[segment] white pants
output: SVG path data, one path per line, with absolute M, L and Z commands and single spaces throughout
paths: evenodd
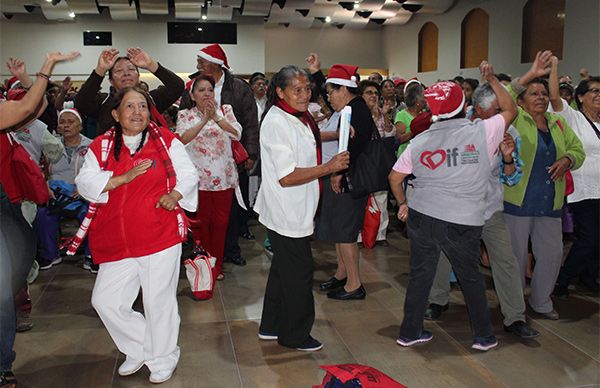
M 156 371 L 174 369 L 178 362 L 180 351 L 177 345 L 180 321 L 176 296 L 180 267 L 181 243 L 161 251 L 147 256 L 123 259 L 115 262 L 104 263 L 100 265 L 92 296 L 92 304 L 119 350 L 131 359 L 144 360 L 151 372 Z M 142 287 L 144 315 L 131 309 Z
M 376 241 L 386 240 L 387 228 L 389 224 L 389 216 L 387 207 L 388 203 L 388 191 L 380 191 L 374 193 L 375 201 L 381 212 L 380 218 L 380 222 L 377 236 Z M 360 233 L 359 234 L 357 242 L 362 242 L 362 237 Z M 370 198 L 368 202 L 370 204 Z

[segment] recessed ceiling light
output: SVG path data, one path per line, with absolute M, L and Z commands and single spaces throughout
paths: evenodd
M 206 15 L 202 15 L 201 18 L 202 20 L 206 20 L 207 18 L 207 16 Z
M 197 30 L 199 31 L 203 31 L 203 28 L 202 27 L 198 27 Z
M 326 23 L 330 23 L 331 22 L 331 18 L 332 17 L 329 16 L 325 17 L 325 21 Z
M 353 6 L 354 9 L 358 9 L 360 5 L 359 4 L 358 2 L 355 2 Z
M 99 40 L 101 38 L 99 37 L 101 36 L 97 35 L 94 37 Z
M 75 14 L 72 10 L 71 12 L 69 12 L 68 16 L 71 18 L 75 18 L 76 15 Z

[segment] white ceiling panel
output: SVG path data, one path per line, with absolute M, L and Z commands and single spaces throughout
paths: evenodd
M 383 6 L 385 2 L 385 0 L 363 0 L 359 5 L 359 9 L 361 10 L 372 11 L 376 11 L 380 10 Z
M 242 15 L 245 16 L 268 16 L 271 6 L 271 0 L 245 0 Z
M 309 14 L 309 16 L 315 17 L 322 17 L 331 16 L 339 9 L 343 9 L 336 4 L 315 4 L 311 10 Z
M 142 14 L 155 15 L 168 15 L 168 3 L 163 0 L 139 0 L 140 7 L 140 11 Z
M 77 14 L 99 14 L 98 8 L 94 0 L 66 0 L 69 8 Z
M 133 4 L 130 6 L 114 5 L 109 7 L 109 11 L 112 19 L 120 21 L 128 21 L 137 20 L 137 10 L 135 4 Z
M 211 21 L 215 20 L 220 21 L 228 21 L 232 20 L 233 8 L 229 7 L 225 8 L 212 6 L 207 8 L 207 21 Z
M 49 20 L 69 20 L 73 19 L 68 16 L 71 11 L 66 2 L 61 2 L 54 6 L 50 3 L 45 2 L 41 4 L 42 14 Z

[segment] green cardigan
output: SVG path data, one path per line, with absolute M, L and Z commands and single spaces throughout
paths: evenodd
M 511 123 L 517 130 L 521 138 L 521 143 L 520 156 L 523 161 L 523 174 L 519 183 L 513 186 L 504 186 L 504 200 L 517 206 L 522 206 L 531 172 L 537 149 L 538 131 L 537 126 L 531 115 L 519 106 L 517 118 Z M 573 159 L 574 163 L 571 170 L 579 168 L 585 159 L 585 155 L 581 141 L 573 131 L 566 123 L 563 118 L 556 114 L 546 112 L 545 115 L 552 138 L 556 148 L 557 160 L 567 155 Z M 565 180 L 564 177 L 555 182 L 555 192 L 553 208 L 555 211 L 561 209 L 564 203 L 565 189 Z M 508 88 L 509 93 L 516 99 L 520 90 L 516 84 L 517 78 Z M 564 132 L 556 122 L 560 120 Z

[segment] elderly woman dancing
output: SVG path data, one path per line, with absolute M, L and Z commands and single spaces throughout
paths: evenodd
M 94 262 L 100 265 L 92 296 L 92 303 L 119 350 L 127 356 L 118 371 L 121 376 L 133 374 L 145 364 L 151 371 L 150 382 L 159 383 L 168 380 L 174 372 L 180 353 L 177 343 L 180 320 L 177 307 L 176 292 L 179 276 L 181 244 L 186 235 L 181 207 L 194 212 L 197 204 L 197 173 L 182 144 L 167 128 L 160 128 L 150 120 L 150 96 L 138 87 L 125 87 L 115 95 L 112 113 L 114 127 L 92 142 L 76 182 L 80 195 L 97 205 L 95 216 L 91 222 L 89 240 Z M 141 287 L 143 292 L 144 315 L 131 309 Z

